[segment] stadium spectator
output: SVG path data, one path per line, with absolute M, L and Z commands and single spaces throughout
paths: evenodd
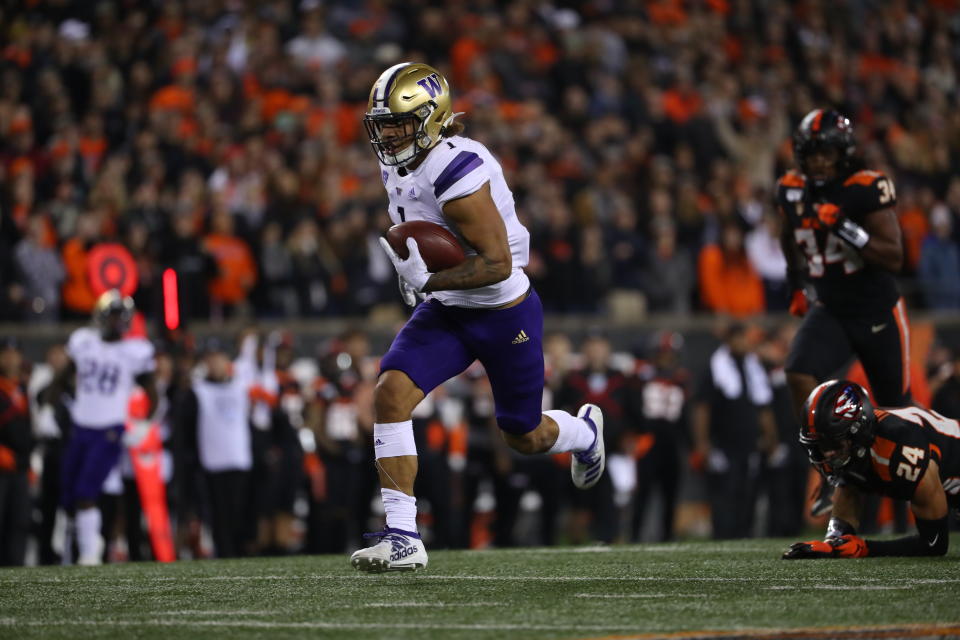
M 930 218 L 932 232 L 924 239 L 920 253 L 918 273 L 927 308 L 941 310 L 960 309 L 960 247 L 952 237 L 954 221 L 946 205 L 940 204 L 933 208 Z
M 670 221 L 661 219 L 654 223 L 653 245 L 642 273 L 642 287 L 649 311 L 667 312 L 685 314 L 691 310 L 695 275 L 693 263 L 687 250 L 677 246 L 677 238 L 674 224 Z
M 193 381 L 181 418 L 181 430 L 195 434 L 200 465 L 205 474 L 210 504 L 210 523 L 216 557 L 223 558 L 245 555 L 251 538 L 253 513 L 250 502 L 251 488 L 249 484 L 252 456 L 249 420 L 250 392 L 254 382 L 255 365 L 249 347 L 234 363 L 229 359 L 224 345 L 218 338 L 209 338 L 206 344 L 203 364 L 207 375 Z
M 76 234 L 63 245 L 62 260 L 66 273 L 66 279 L 63 285 L 62 302 L 68 318 L 88 318 L 96 300 L 89 278 L 88 255 L 89 250 L 100 238 L 100 226 L 102 222 L 97 212 L 89 211 L 80 215 L 77 221 Z
M 177 276 L 180 315 L 184 320 L 209 318 L 210 307 L 209 283 L 218 273 L 218 266 L 215 259 L 204 247 L 198 236 L 196 219 L 192 213 L 181 211 L 174 214 L 172 232 L 163 242 L 160 257 L 161 263 L 166 268 L 173 268 Z
M 324 494 L 314 496 L 309 522 L 307 548 L 316 552 L 342 551 L 357 543 L 367 523 L 371 501 L 377 483 L 372 460 L 373 394 L 376 373 L 369 361 L 369 341 L 362 332 L 349 332 L 333 342 L 319 360 L 319 372 L 311 386 L 307 423 L 313 431 L 326 479 Z
M 711 3 L 633 13 L 622 2 L 560 11 L 515 7 L 501 13 L 449 7 L 420 8 L 401 20 L 390 2 L 360 14 L 335 4 L 281 2 L 264 12 L 246 4 L 204 8 L 178 3 L 154 13 L 134 9 L 116 14 L 113 22 L 96 20 L 80 3 L 51 13 L 29 3 L 11 11 L 2 29 L 16 45 L 2 63 L 4 91 L 0 99 L 0 158 L 6 177 L 0 248 L 19 243 L 29 217 L 47 211 L 69 276 L 61 314 L 85 314 L 91 302 L 76 283 L 84 255 L 75 239 L 80 211 L 97 211 L 96 235 L 114 241 L 151 192 L 150 234 L 170 238 L 178 214 L 189 213 L 198 234 L 217 196 L 237 218 L 238 232 L 254 250 L 268 220 L 282 223 L 282 243 L 293 249 L 299 219 L 316 223 L 315 246 L 332 247 L 319 269 L 307 269 L 301 315 L 358 313 L 397 299 L 391 289 L 357 282 L 366 251 L 341 266 L 368 234 L 382 232 L 382 196 L 366 186 L 373 168 L 359 124 L 376 69 L 415 56 L 451 72 L 471 135 L 493 144 L 504 163 L 520 211 L 534 236 L 532 268 L 547 309 L 597 311 L 597 298 L 643 288 L 652 309 L 671 308 L 649 278 L 636 279 L 641 246 L 657 246 L 656 212 L 644 199 L 659 189 L 678 204 L 668 216 L 677 227 L 677 252 L 699 253 L 709 218 L 736 210 L 755 227 L 759 219 L 743 211 L 769 198 L 769 185 L 790 161 L 785 132 L 814 106 L 833 105 L 853 118 L 870 164 L 891 174 L 909 205 L 911 190 L 919 206 L 902 209 L 911 260 L 916 259 L 932 195 L 960 213 L 955 175 L 959 124 L 950 107 L 957 94 L 955 39 L 948 26 L 957 11 L 948 3 L 882 7 L 865 20 L 857 7 L 816 5 L 796 14 L 785 0 L 731 4 Z M 5 298 L 23 299 L 21 277 L 3 278 Z M 257 314 L 274 314 L 268 295 L 251 298 Z M 363 288 L 363 304 L 351 304 L 343 285 Z M 358 211 L 367 224 L 341 224 L 347 211 Z M 208 317 L 210 309 L 191 305 L 189 317 Z M 578 293 L 583 286 L 597 289 L 589 300 Z M 553 213 L 565 199 L 573 212 Z M 854 25 L 858 28 L 829 30 L 825 25 Z M 570 218 L 557 228 L 553 215 Z
M 753 267 L 762 279 L 766 311 L 786 311 L 789 300 L 789 294 L 786 277 L 786 263 L 780 246 L 781 220 L 780 215 L 773 211 L 765 211 L 761 221 L 745 238 L 745 250 Z
M 60 257 L 51 245 L 51 234 L 45 218 L 39 215 L 34 215 L 27 221 L 27 230 L 24 237 L 16 246 L 14 252 L 19 274 L 24 286 L 24 320 L 40 322 L 57 322 L 60 318 L 60 287 L 65 276 Z
M 694 398 L 692 424 L 695 459 L 698 466 L 706 471 L 714 539 L 745 538 L 752 534 L 762 453 L 768 455 L 773 453 L 778 443 L 775 421 L 770 407 L 773 397 L 768 377 L 757 355 L 752 351 L 750 334 L 746 325 L 734 323 L 725 330 L 724 341 L 712 355 L 708 366 L 701 376 Z
M 609 339 L 599 330 L 593 330 L 582 342 L 583 366 L 578 370 L 568 373 L 555 397 L 555 406 L 562 409 L 573 410 L 585 403 L 595 404 L 603 410 L 605 423 L 603 433 L 605 446 L 608 451 L 615 452 L 621 449 L 623 431 L 628 417 L 626 413 L 627 376 L 614 368 L 611 362 L 611 347 Z M 575 514 L 572 519 L 570 529 L 571 539 L 576 542 L 583 542 L 594 539 L 610 543 L 618 536 L 618 525 L 610 476 L 607 472 L 594 487 L 585 491 L 578 491 L 570 494 Z
M 635 542 L 640 542 L 643 523 L 654 496 L 659 497 L 659 506 L 657 540 L 668 541 L 674 538 L 674 522 L 681 477 L 681 452 L 689 443 L 689 412 L 686 407 L 690 392 L 689 372 L 680 365 L 680 352 L 684 339 L 679 333 L 665 331 L 655 336 L 649 361 L 640 363 L 635 376 L 630 382 L 628 402 L 631 417 L 635 420 L 635 437 L 632 453 L 637 465 L 637 484 L 629 537 Z
M 31 502 L 28 476 L 32 438 L 29 404 L 23 377 L 23 359 L 17 343 L 6 337 L 0 344 L 0 566 L 20 566 L 24 564 L 30 521 Z
M 218 276 L 209 283 L 209 292 L 215 317 L 238 314 L 243 316 L 248 294 L 255 284 L 257 277 L 256 266 L 248 245 L 234 233 L 233 215 L 224 208 L 224 203 L 217 203 L 211 215 L 210 233 L 203 240 L 203 250 L 212 256 L 218 265 Z
M 34 363 L 28 388 L 31 396 L 34 423 L 33 427 L 42 463 L 42 472 L 39 485 L 38 507 L 40 515 L 38 530 L 38 561 L 40 565 L 60 564 L 60 554 L 54 551 L 53 540 L 57 512 L 60 502 L 60 474 L 64 444 L 69 438 L 72 422 L 69 413 L 72 396 L 66 389 L 60 397 L 50 398 L 48 404 L 40 405 L 40 399 L 51 384 L 68 367 L 69 359 L 63 345 L 54 345 L 47 350 L 44 362 Z
M 700 254 L 698 268 L 701 298 L 707 310 L 739 316 L 758 314 L 764 310 L 764 293 L 763 282 L 750 262 L 744 249 L 743 231 L 737 222 L 730 220 L 721 225 L 719 243 L 705 245 Z
M 786 378 L 785 365 L 790 344 L 796 332 L 796 327 L 790 323 L 771 329 L 757 349 L 757 353 L 768 375 L 772 392 L 771 410 L 776 424 L 778 445 L 764 457 L 761 472 L 761 493 L 767 496 L 767 518 L 762 531 L 768 536 L 791 536 L 799 534 L 803 527 L 803 516 L 810 468 L 806 453 L 796 440 L 797 425 Z
M 960 415 L 960 356 L 947 353 L 948 358 L 940 367 L 933 377 L 933 382 L 935 386 L 935 391 L 931 405 L 932 409 L 945 416 L 955 418 Z

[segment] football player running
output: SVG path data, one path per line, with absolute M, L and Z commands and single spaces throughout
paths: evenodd
M 135 383 L 146 391 L 152 413 L 158 404 L 154 376 L 154 348 L 148 340 L 141 338 L 124 338 L 134 314 L 134 304 L 131 298 L 122 296 L 116 289 L 100 295 L 93 312 L 93 326 L 80 328 L 72 333 L 66 345 L 70 363 L 45 393 L 45 400 L 49 401 L 62 391 L 75 373 L 75 396 L 69 410 L 73 424 L 63 457 L 61 476 L 61 505 L 68 514 L 73 513 L 79 565 L 101 564 L 104 543 L 101 533 L 101 514 L 96 504 L 106 477 L 118 462 L 122 449 L 124 426 L 128 416 L 128 402 Z
M 563 411 L 541 411 L 544 377 L 542 305 L 523 270 L 529 255 L 529 233 L 519 221 L 500 164 L 482 144 L 461 135 L 463 127 L 455 121 L 448 82 L 437 70 L 424 64 L 404 62 L 385 70 L 372 87 L 364 123 L 372 146 L 378 158 L 392 221 L 424 220 L 444 226 L 460 240 L 468 257 L 461 265 L 430 274 L 413 238 L 407 240 L 410 257 L 402 261 L 385 240 L 380 242 L 396 268 L 405 300 L 412 305 L 423 298 L 383 358 L 375 395 L 374 445 L 387 524 L 383 531 L 369 535 L 380 542 L 352 554 L 351 563 L 357 570 L 371 572 L 414 570 L 427 566 L 427 555 L 417 530 L 414 485 L 418 464 L 410 413 L 433 388 L 464 371 L 475 359 L 483 364 L 492 386 L 498 424 L 508 445 L 523 454 L 573 452 L 571 472 L 575 486 L 585 489 L 595 485 L 604 470 L 603 417 L 596 405 L 585 404 L 575 416 Z
M 905 309 L 893 276 L 901 270 L 903 259 L 900 228 L 894 209 L 897 200 L 892 180 L 880 172 L 865 170 L 857 154 L 851 122 L 837 111 L 817 109 L 804 116 L 793 136 L 794 155 L 799 171 L 789 171 L 777 181 L 776 202 L 785 219 L 781 243 L 787 262 L 787 277 L 792 290 L 791 313 L 805 317 L 790 350 L 786 366 L 791 395 L 799 418 L 802 405 L 813 388 L 847 364 L 855 354 L 861 361 L 878 404 L 885 406 L 909 405 L 909 331 Z M 816 516 L 830 511 L 830 487 L 824 483 L 813 509 Z M 816 296 L 812 304 L 807 303 L 805 281 L 812 283 Z
M 783 555 L 785 559 L 944 555 L 949 545 L 948 504 L 960 508 L 960 425 L 957 421 L 918 407 L 874 408 L 865 390 L 857 384 L 844 380 L 830 380 L 816 387 L 805 403 L 799 441 L 807 448 L 810 461 L 835 487 L 833 510 L 825 540 L 794 543 Z M 857 535 L 861 502 L 864 492 L 910 501 L 919 534 L 892 540 L 865 540 Z

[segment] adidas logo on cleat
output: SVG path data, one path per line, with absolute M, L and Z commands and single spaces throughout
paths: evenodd
M 394 562 L 404 558 L 417 552 L 417 546 L 411 546 L 402 549 L 391 554 L 390 559 L 391 562 Z
M 527 335 L 524 330 L 521 330 L 517 336 L 513 339 L 512 344 L 520 344 L 529 341 L 529 337 Z

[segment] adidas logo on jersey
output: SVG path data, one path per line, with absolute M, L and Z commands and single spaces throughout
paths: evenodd
M 512 344 L 520 344 L 529 341 L 529 337 L 527 335 L 524 330 L 521 330 L 517 336 L 513 339 Z
M 385 444 L 381 439 L 377 438 L 374 443 L 376 447 L 377 446 L 382 446 Z

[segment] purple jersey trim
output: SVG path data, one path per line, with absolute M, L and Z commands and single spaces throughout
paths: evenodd
M 458 181 L 473 170 L 481 165 L 483 161 L 476 153 L 468 151 L 461 151 L 448 165 L 438 177 L 434 183 L 434 195 L 438 198 Z

